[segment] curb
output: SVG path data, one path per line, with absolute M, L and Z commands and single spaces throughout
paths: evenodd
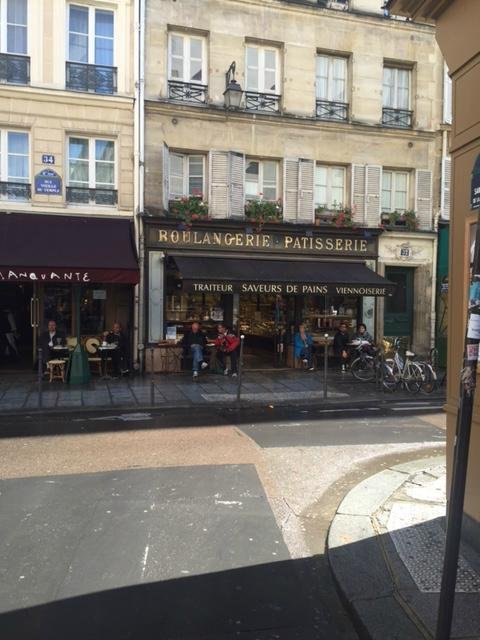
M 373 523 L 373 516 L 412 475 L 442 462 L 445 456 L 434 456 L 390 467 L 362 481 L 347 494 L 340 504 L 330 526 L 327 539 L 327 554 L 332 574 L 341 598 L 352 618 L 361 638 L 367 640 L 424 640 L 431 637 L 424 625 L 403 603 L 398 594 L 393 572 L 386 559 L 384 549 Z

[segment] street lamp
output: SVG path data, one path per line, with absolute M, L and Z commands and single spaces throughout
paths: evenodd
M 226 109 L 238 109 L 241 103 L 243 92 L 241 86 L 235 81 L 235 75 L 236 63 L 232 62 L 226 73 L 226 88 L 223 94 Z

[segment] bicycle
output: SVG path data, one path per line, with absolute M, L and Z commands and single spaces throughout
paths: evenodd
M 385 361 L 386 370 L 386 374 L 384 378 L 384 386 L 393 391 L 401 385 L 410 393 L 418 393 L 422 385 L 423 379 L 422 370 L 418 363 L 411 359 L 416 356 L 413 352 L 406 350 L 405 355 L 405 359 L 402 358 L 399 351 L 400 347 L 400 339 L 396 338 L 394 342 L 394 357 Z
M 375 377 L 375 357 L 367 352 L 365 348 L 370 347 L 370 343 L 367 341 L 358 339 L 351 343 L 358 355 L 353 359 L 350 365 L 350 369 L 353 376 L 357 379 L 364 382 L 373 380 Z
M 424 393 L 429 394 L 436 390 L 439 386 L 437 373 L 436 372 L 436 364 L 438 361 L 438 350 L 434 348 L 430 351 L 429 357 L 427 361 L 418 362 L 422 372 L 422 380 L 421 391 Z

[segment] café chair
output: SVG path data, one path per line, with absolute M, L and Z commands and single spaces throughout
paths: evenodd
M 89 365 L 97 366 L 99 375 L 102 376 L 102 358 L 98 354 L 98 348 L 102 342 L 98 338 L 94 337 L 90 337 L 85 340 L 85 348 L 87 352 Z

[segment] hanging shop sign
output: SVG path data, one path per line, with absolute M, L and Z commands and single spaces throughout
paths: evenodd
M 174 228 L 161 228 L 151 225 L 148 232 L 148 245 L 153 248 L 191 248 L 213 250 L 276 252 L 286 252 L 290 254 L 300 254 L 359 257 L 365 258 L 377 256 L 377 236 L 364 236 L 330 235 L 313 232 L 308 235 L 291 232 L 283 233 L 271 232 L 248 233 L 244 231 L 230 232 L 201 229 L 195 230 L 181 230 Z
M 474 210 L 480 209 L 480 153 L 476 159 L 472 173 L 471 184 L 471 209 Z
M 34 181 L 36 194 L 49 195 L 58 195 L 62 193 L 62 181 L 60 176 L 54 171 L 50 169 L 45 169 L 36 174 Z

